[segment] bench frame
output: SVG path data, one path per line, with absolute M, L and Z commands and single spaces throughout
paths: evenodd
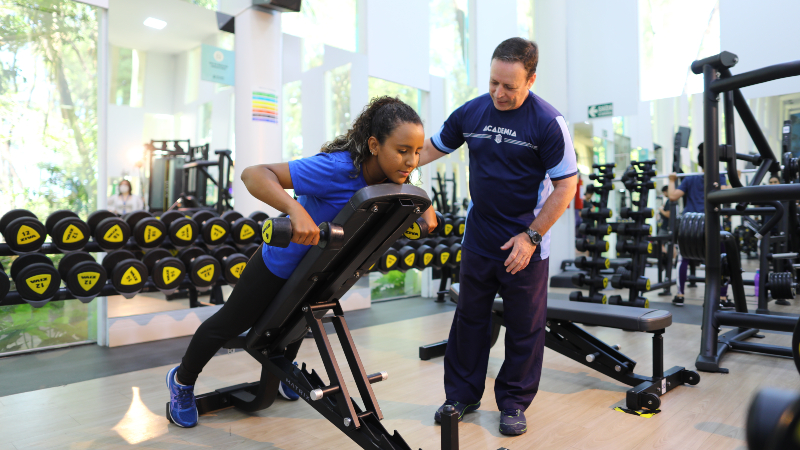
M 620 382 L 633 387 L 626 392 L 626 408 L 637 411 L 642 409 L 655 410 L 660 407 L 660 397 L 676 387 L 686 384 L 695 385 L 701 380 L 696 372 L 677 366 L 663 372 L 663 335 L 665 329 L 650 331 L 653 335 L 653 375 L 649 377 L 634 373 L 636 362 L 622 353 L 618 349 L 607 344 L 574 323 L 567 320 L 548 318 L 546 324 L 545 346 L 550 349 Z M 420 360 L 426 360 L 445 355 L 447 340 L 444 341 L 419 347 Z M 492 327 L 491 346 L 495 345 L 501 329 L 505 324 L 502 311 L 492 310 Z M 615 305 L 606 305 L 611 309 Z
M 387 379 L 385 373 L 367 375 L 346 322 L 339 300 L 362 276 L 366 275 L 386 250 L 403 235 L 430 205 L 430 200 L 422 189 L 408 185 L 381 184 L 364 188 L 357 192 L 332 223 L 343 225 L 344 243 L 340 249 L 326 248 L 325 241 L 311 248 L 263 314 L 248 332 L 227 342 L 223 347 L 230 349 L 243 349 L 262 365 L 260 380 L 220 389 L 197 396 L 198 413 L 203 414 L 232 406 L 248 412 L 258 411 L 269 407 L 275 401 L 280 381 L 284 382 L 305 401 L 360 446 L 366 449 L 411 450 L 397 431 L 390 435 L 380 422 L 383 416 L 370 384 Z M 299 368 L 293 362 L 308 331 L 312 333 L 330 383 L 327 387 L 315 370 L 308 371 L 304 362 Z M 363 405 L 363 410 L 351 397 L 323 323 L 332 323 L 351 371 Z M 458 449 L 458 441 L 443 435 L 442 450 Z M 453 414 L 447 428 L 448 432 L 457 424 L 457 417 Z

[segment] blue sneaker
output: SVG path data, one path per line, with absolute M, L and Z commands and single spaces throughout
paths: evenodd
M 299 399 L 299 395 L 295 392 L 283 382 L 280 382 L 278 391 L 281 396 L 285 399 L 291 401 L 295 401 Z
M 508 409 L 502 411 L 501 414 L 499 429 L 500 433 L 504 435 L 519 435 L 524 434 L 527 430 L 527 425 L 524 413 L 518 409 Z
M 449 405 L 453 406 L 458 415 L 458 421 L 461 422 L 465 414 L 472 412 L 476 410 L 480 407 L 480 401 L 474 404 L 466 404 L 466 403 L 449 400 L 446 400 L 444 404 L 435 412 L 434 418 L 437 423 L 441 423 L 441 415 L 444 407 Z
M 291 401 L 295 401 L 299 399 L 299 395 L 295 392 L 287 385 L 281 381 L 279 385 L 278 393 L 285 399 Z M 298 362 L 293 362 L 293 364 L 296 368 L 298 366 Z
M 177 366 L 168 372 L 166 380 L 170 393 L 170 402 L 168 406 L 167 417 L 171 422 L 181 427 L 188 428 L 196 426 L 198 421 L 198 414 L 193 385 L 181 385 L 176 380 L 176 373 L 178 369 Z

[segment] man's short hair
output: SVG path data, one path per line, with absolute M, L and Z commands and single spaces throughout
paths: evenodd
M 662 187 L 661 192 L 663 193 L 667 193 L 668 191 L 668 185 L 667 187 L 666 185 Z
M 698 154 L 697 163 L 699 167 L 704 168 L 704 144 L 700 143 L 697 148 L 698 148 Z
M 538 46 L 535 42 L 519 37 L 514 37 L 501 42 L 496 48 L 492 56 L 492 60 L 497 59 L 501 61 L 513 63 L 518 62 L 522 63 L 527 73 L 527 78 L 531 77 L 536 73 L 536 69 L 538 62 Z

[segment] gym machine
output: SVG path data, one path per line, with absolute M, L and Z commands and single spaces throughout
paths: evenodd
M 605 304 L 609 299 L 600 291 L 608 287 L 609 280 L 599 272 L 610 267 L 610 261 L 601 255 L 609 249 L 609 243 L 603 238 L 610 233 L 611 228 L 607 221 L 612 215 L 612 210 L 607 207 L 609 194 L 613 187 L 615 163 L 608 164 L 594 164 L 592 169 L 597 169 L 597 173 L 590 174 L 588 178 L 596 183 L 586 185 L 586 192 L 599 196 L 599 202 L 587 202 L 581 212 L 582 223 L 578 228 L 578 233 L 582 236 L 576 239 L 576 248 L 580 251 L 586 251 L 590 253 L 589 257 L 582 256 L 575 259 L 573 263 L 576 268 L 588 271 L 588 273 L 579 272 L 572 275 L 572 282 L 574 286 L 584 289 L 589 289 L 589 295 L 585 297 L 582 291 L 574 291 L 570 293 L 569 300 L 574 301 Z M 595 205 L 597 209 L 593 211 Z
M 794 202 L 800 195 L 800 184 L 769 185 L 759 186 L 765 175 L 780 169 L 780 162 L 775 156 L 741 92 L 741 88 L 782 78 L 800 75 L 800 61 L 775 65 L 735 75 L 730 70 L 738 61 L 738 56 L 726 51 L 716 55 L 693 62 L 691 68 L 693 72 L 704 76 L 704 158 L 707 168 L 704 180 L 705 211 L 702 230 L 706 277 L 701 349 L 695 364 L 700 371 L 727 372 L 720 364 L 723 355 L 730 349 L 791 357 L 796 349 L 748 342 L 749 337 L 758 337 L 759 329 L 793 332 L 799 317 L 749 313 L 746 308 L 742 283 L 735 278 L 741 276 L 740 268 L 735 267 L 739 257 L 737 243 L 731 234 L 720 231 L 721 204 L 737 204 L 736 209 L 744 210 L 749 202 L 774 208 L 774 213 L 759 231 L 762 236 L 762 245 L 768 246 L 774 225 L 787 213 L 781 201 Z M 749 186 L 743 186 L 736 171 L 736 160 L 753 157 L 736 153 L 734 138 L 734 107 L 759 152 L 760 162 Z M 723 271 L 720 244 L 724 238 L 726 245 L 728 268 L 732 281 L 736 311 L 722 311 L 717 300 Z M 731 189 L 720 190 L 718 161 L 726 162 Z M 726 143 L 720 144 L 720 94 L 724 100 L 724 124 Z M 733 326 L 733 330 L 720 335 L 720 326 Z M 760 283 L 766 284 L 768 276 L 761 274 Z M 700 220 L 695 220 L 698 229 L 694 236 L 699 236 Z M 685 229 L 681 224 L 680 233 Z

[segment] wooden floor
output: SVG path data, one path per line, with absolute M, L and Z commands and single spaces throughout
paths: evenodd
M 478 412 L 468 415 L 460 427 L 461 449 L 659 449 L 744 449 L 745 418 L 749 402 L 756 389 L 767 386 L 800 390 L 800 377 L 790 359 L 731 352 L 724 361 L 731 374 L 703 374 L 699 386 L 677 388 L 662 398 L 662 413 L 648 419 L 613 411 L 614 406 L 624 406 L 625 386 L 547 349 L 540 391 L 527 413 L 529 433 L 512 439 L 498 433 L 499 416 L 493 396 L 493 379 L 503 361 L 502 337 L 491 353 L 483 405 Z M 199 427 L 184 430 L 168 423 L 164 416 L 167 393 L 164 376 L 171 366 L 156 368 L 0 398 L 0 450 L 47 449 L 113 449 L 133 447 L 155 449 L 348 449 L 356 446 L 305 403 L 277 400 L 271 408 L 251 415 L 231 409 L 200 417 Z M 445 313 L 357 330 L 352 333 L 368 372 L 388 371 L 389 380 L 373 385 L 385 417 L 384 426 L 390 430 L 398 429 L 412 448 L 439 449 L 439 427 L 433 423 L 433 413 L 444 399 L 442 359 L 425 362 L 418 360 L 418 346 L 445 339 L 453 313 Z M 215 357 L 198 380 L 197 393 L 257 379 L 259 366 L 244 352 Z M 698 325 L 674 324 L 665 335 L 665 366 L 693 366 L 701 333 Z M 606 342 L 620 344 L 624 352 L 639 362 L 636 372 L 650 374 L 650 335 L 593 327 L 587 328 Z M 321 364 L 313 345 L 305 344 L 297 359 L 319 369 Z M 763 341 L 789 345 L 791 336 L 768 333 Z

